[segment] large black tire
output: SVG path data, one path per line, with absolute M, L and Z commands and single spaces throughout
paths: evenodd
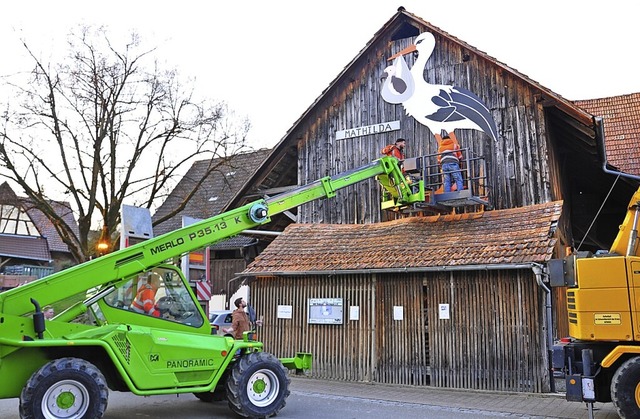
M 106 410 L 108 399 L 108 388 L 103 374 L 92 364 L 82 359 L 74 358 L 62 358 L 49 362 L 33 374 L 21 392 L 19 409 L 21 418 L 25 419 L 62 418 L 66 419 L 101 418 Z
M 624 419 L 636 419 L 640 418 L 640 356 L 636 356 L 623 363 L 614 374 L 611 384 L 611 391 L 612 401 L 620 417 Z
M 226 383 L 229 406 L 235 413 L 243 417 L 260 418 L 265 418 L 276 415 L 286 404 L 286 399 L 290 393 L 289 387 L 290 381 L 288 372 L 276 357 L 266 352 L 253 352 L 243 356 L 236 362 Z

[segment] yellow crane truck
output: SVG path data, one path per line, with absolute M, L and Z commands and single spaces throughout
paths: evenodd
M 554 346 L 552 360 L 554 369 L 564 374 L 566 383 L 566 398 L 570 401 L 587 402 L 591 408 L 593 402 L 613 402 L 621 418 L 640 418 L 640 254 L 638 246 L 638 233 L 640 214 L 640 188 L 631 198 L 625 218 L 609 251 L 602 254 L 593 254 L 589 252 L 578 252 L 563 259 L 552 260 L 549 265 L 550 286 L 567 287 L 566 296 L 570 337 L 562 339 Z

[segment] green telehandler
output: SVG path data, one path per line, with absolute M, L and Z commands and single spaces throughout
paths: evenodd
M 313 200 L 334 197 L 337 190 L 373 177 L 379 180 L 386 198 L 385 207 L 403 207 L 424 200 L 424 184 L 409 185 L 394 157 L 384 157 L 365 166 L 317 181 L 271 198 L 258 200 L 238 208 L 81 264 L 22 286 L 0 293 L 0 398 L 19 398 L 19 413 L 22 418 L 101 418 L 106 410 L 109 391 L 127 391 L 141 396 L 190 393 L 205 401 L 228 399 L 229 408 L 242 417 L 267 417 L 275 415 L 284 407 L 289 393 L 289 370 L 303 371 L 311 368 L 311 354 L 302 352 L 291 358 L 279 359 L 263 350 L 263 343 L 253 340 L 253 334 L 246 331 L 242 340 L 211 334 L 211 327 L 187 280 L 182 273 L 171 261 L 180 256 L 270 222 L 272 216 Z M 133 310 L 136 292 L 154 278 L 156 289 L 154 315 Z M 60 311 L 51 319 L 45 319 L 42 307 L 54 305 Z

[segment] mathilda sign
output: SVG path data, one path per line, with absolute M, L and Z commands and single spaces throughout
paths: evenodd
M 336 140 L 342 140 L 361 136 L 384 133 L 400 130 L 400 120 L 382 123 L 366 126 L 354 128 L 338 131 L 336 131 Z

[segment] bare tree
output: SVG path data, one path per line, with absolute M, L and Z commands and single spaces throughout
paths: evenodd
M 123 47 L 117 48 L 104 28 L 79 27 L 69 35 L 68 56 L 58 64 L 47 63 L 37 57 L 25 40 L 21 41 L 34 63 L 33 71 L 4 78 L 3 88 L 12 88 L 11 100 L 2 106 L 0 135 L 0 172 L 18 184 L 38 209 L 49 218 L 78 261 L 86 260 L 93 250 L 89 248 L 89 233 L 97 221 L 112 238 L 116 236 L 122 202 L 127 200 L 138 206 L 150 208 L 166 195 L 170 187 L 194 159 L 222 161 L 247 148 L 245 139 L 249 128 L 249 121 L 236 119 L 225 103 L 195 99 L 194 91 L 183 86 L 176 71 L 162 71 L 153 58 L 155 49 L 142 49 L 138 36 L 133 33 Z M 78 235 L 53 208 L 50 201 L 59 197 L 68 202 L 77 214 Z M 213 163 L 203 179 L 216 169 Z M 180 207 L 164 218 L 170 217 L 184 208 Z

